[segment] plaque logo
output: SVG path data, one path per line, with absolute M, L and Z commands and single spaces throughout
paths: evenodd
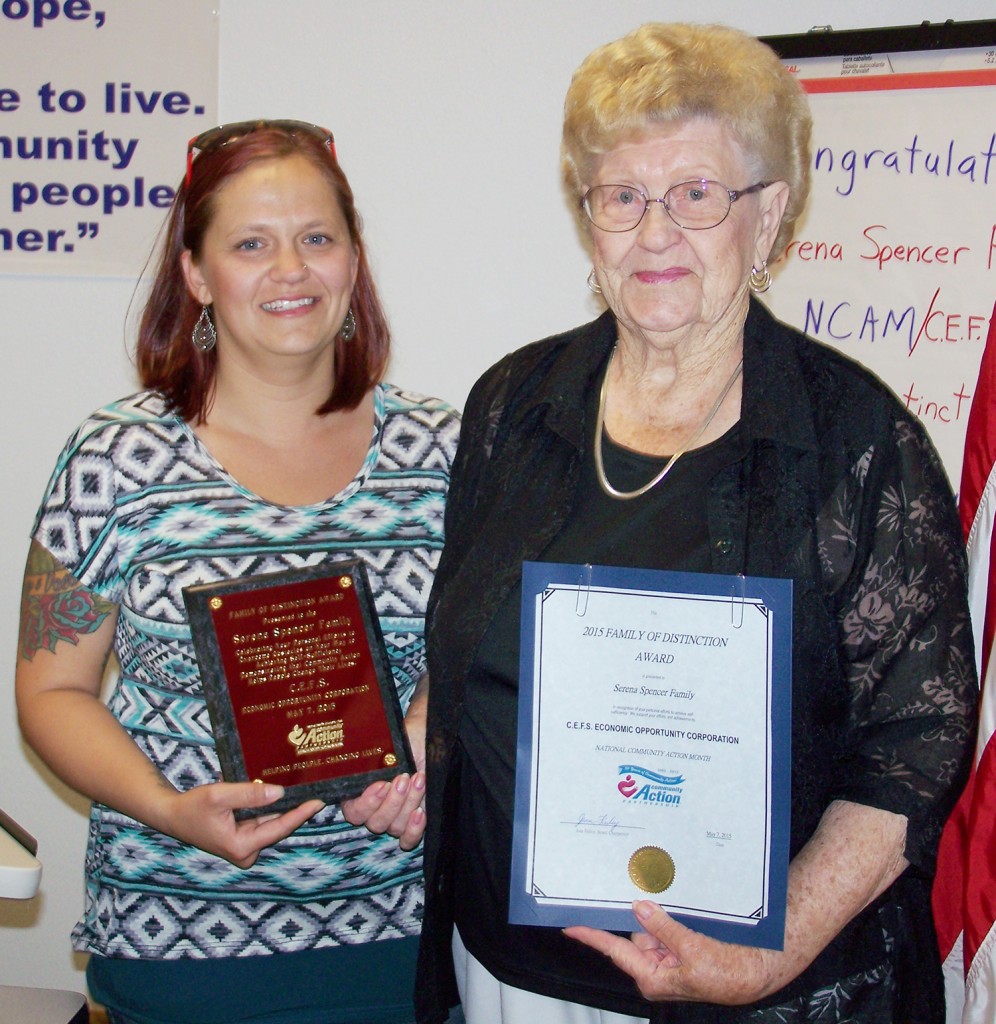
M 287 737 L 288 741 L 295 749 L 296 756 L 302 757 L 340 748 L 344 746 L 344 724 L 342 720 L 336 720 L 325 722 L 313 723 L 304 728 L 296 724 Z

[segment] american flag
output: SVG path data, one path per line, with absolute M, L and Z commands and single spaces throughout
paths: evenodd
M 996 312 L 994 308 L 968 423 L 959 504 L 967 544 L 969 564 L 969 595 L 981 691 L 979 733 L 971 778 L 942 835 L 933 895 L 934 914 L 945 972 L 948 1024 L 992 1024 L 996 1019 L 996 738 L 996 657 L 992 657 L 996 628 L 996 546 L 993 533 L 996 526 Z

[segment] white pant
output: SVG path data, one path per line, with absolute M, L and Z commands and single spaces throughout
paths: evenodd
M 647 1024 L 647 1019 L 629 1016 L 535 994 L 500 982 L 466 950 L 457 930 L 454 927 L 453 956 L 458 987 L 467 1024 L 588 1024 Z

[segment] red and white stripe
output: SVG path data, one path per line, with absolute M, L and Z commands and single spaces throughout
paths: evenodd
M 996 625 L 996 545 L 993 538 L 996 525 L 996 313 L 994 309 L 968 423 L 958 511 L 966 534 L 969 564 L 969 594 L 979 676 L 982 685 L 979 733 L 972 776 L 945 828 L 941 842 L 933 894 L 934 915 L 944 966 L 948 1024 L 992 1024 L 996 1019 L 996 740 L 992 739 L 996 725 L 996 657 L 992 657 Z

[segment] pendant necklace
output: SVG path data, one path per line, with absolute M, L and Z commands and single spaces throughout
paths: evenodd
M 602 455 L 605 410 L 609 371 L 607 367 L 601 386 L 595 428 L 594 459 L 597 479 L 603 491 L 610 497 L 621 500 L 630 500 L 641 496 L 649 491 L 664 479 L 681 456 L 699 440 L 714 418 L 742 371 L 743 363 L 741 359 L 700 427 L 687 443 L 672 455 L 660 471 L 647 483 L 633 491 L 619 491 L 609 482 L 605 473 Z M 609 361 L 609 367 L 616 351 L 615 347 Z

